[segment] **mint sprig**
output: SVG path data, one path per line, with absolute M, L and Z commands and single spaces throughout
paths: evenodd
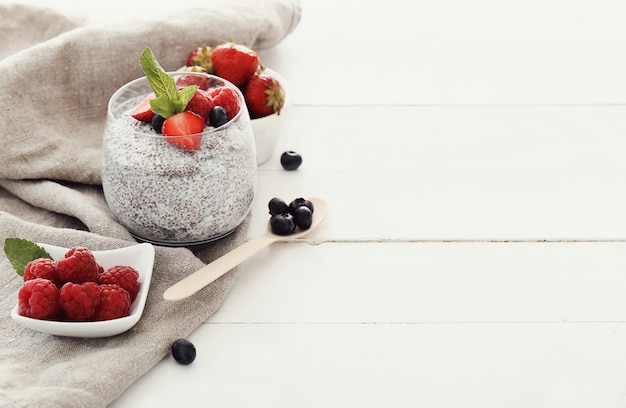
M 25 239 L 17 238 L 6 238 L 4 245 L 4 251 L 10 263 L 16 271 L 18 275 L 23 276 L 26 265 L 33 260 L 41 258 L 47 258 L 52 259 L 51 255 L 43 248 L 35 243 Z
M 140 63 L 147 78 L 149 84 L 155 94 L 156 98 L 150 101 L 152 111 L 157 114 L 167 118 L 177 113 L 184 111 L 186 107 L 198 88 L 196 85 L 187 86 L 179 91 L 174 79 L 169 75 L 165 71 L 158 62 L 150 48 L 146 46 L 140 57 Z

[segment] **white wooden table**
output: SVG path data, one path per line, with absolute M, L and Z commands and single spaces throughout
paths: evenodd
M 331 208 L 326 222 L 304 242 L 275 244 L 242 265 L 237 283 L 218 312 L 189 337 L 199 352 L 192 365 L 183 367 L 167 357 L 114 402 L 113 407 L 482 407 L 626 407 L 626 4 L 621 0 L 452 0 L 407 2 L 403 0 L 303 0 L 303 19 L 294 33 L 277 47 L 261 55 L 265 64 L 288 78 L 294 102 L 273 160 L 261 166 L 250 237 L 264 231 L 270 197 L 318 196 L 326 198 Z M 278 161 L 279 152 L 290 149 L 302 153 L 305 163 L 295 173 L 282 170 Z

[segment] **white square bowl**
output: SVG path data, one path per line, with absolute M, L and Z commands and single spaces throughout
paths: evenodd
M 21 325 L 40 332 L 61 336 L 87 338 L 110 337 L 128 331 L 138 322 L 143 313 L 151 280 L 154 262 L 155 252 L 154 247 L 147 242 L 123 248 L 100 251 L 92 251 L 96 260 L 105 270 L 112 266 L 121 265 L 133 266 L 139 273 L 140 290 L 130 308 L 130 312 L 128 316 L 112 320 L 79 322 L 43 320 L 26 317 L 18 314 L 18 306 L 16 305 L 11 312 L 11 316 L 14 321 Z M 65 248 L 43 243 L 37 243 L 42 247 L 55 259 L 62 258 L 69 248 Z

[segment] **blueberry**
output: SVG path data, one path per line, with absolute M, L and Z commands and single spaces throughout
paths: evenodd
M 280 160 L 281 164 L 285 170 L 295 170 L 301 165 L 303 160 L 301 155 L 294 151 L 286 151 L 281 155 Z
M 172 345 L 171 350 L 173 358 L 179 363 L 185 365 L 189 365 L 195 360 L 196 356 L 196 350 L 194 345 L 189 340 L 185 339 L 177 339 Z
M 225 109 L 221 106 L 215 106 L 210 110 L 209 115 L 209 121 L 210 125 L 216 128 L 223 125 L 227 122 L 227 113 Z
M 314 212 L 314 207 L 313 203 L 309 200 L 304 198 L 297 198 L 290 202 L 289 205 L 289 212 L 293 213 L 293 211 L 297 208 L 301 206 L 306 206 L 312 212 Z
M 165 118 L 158 114 L 154 114 L 153 118 L 151 123 L 154 130 L 158 133 L 162 133 L 162 127 L 165 120 Z
M 312 223 L 312 212 L 307 206 L 303 205 L 294 209 L 291 213 L 294 219 L 295 224 L 300 228 L 305 230 L 310 228 Z
M 287 213 L 282 213 L 274 215 L 270 218 L 270 223 L 273 233 L 280 235 L 288 235 L 294 232 L 296 228 L 294 218 L 291 214 Z
M 270 200 L 268 205 L 269 209 L 269 214 L 274 215 L 282 213 L 288 213 L 289 211 L 289 207 L 287 203 L 281 199 L 275 197 Z

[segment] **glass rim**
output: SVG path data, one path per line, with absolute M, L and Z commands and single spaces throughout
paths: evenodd
M 199 136 L 216 132 L 226 128 L 239 120 L 242 115 L 242 111 L 246 108 L 244 96 L 240 89 L 229 81 L 221 77 L 209 73 L 189 71 L 179 71 L 166 71 L 167 74 L 173 77 L 188 76 L 195 76 L 207 78 L 218 81 L 223 83 L 223 86 L 227 86 L 235 91 L 238 96 L 240 108 L 236 114 L 224 124 L 218 127 L 213 127 L 205 126 L 203 132 L 193 134 L 174 136 L 168 136 L 158 133 L 135 131 L 131 132 L 143 136 L 161 138 L 165 137 L 170 138 L 184 138 L 192 136 Z M 112 105 L 120 99 L 122 93 L 133 85 L 143 82 L 145 82 L 149 90 L 150 88 L 145 75 L 127 82 L 121 86 L 112 94 L 107 103 L 107 120 L 115 121 L 119 120 L 113 113 Z M 139 93 L 136 97 L 142 96 Z

